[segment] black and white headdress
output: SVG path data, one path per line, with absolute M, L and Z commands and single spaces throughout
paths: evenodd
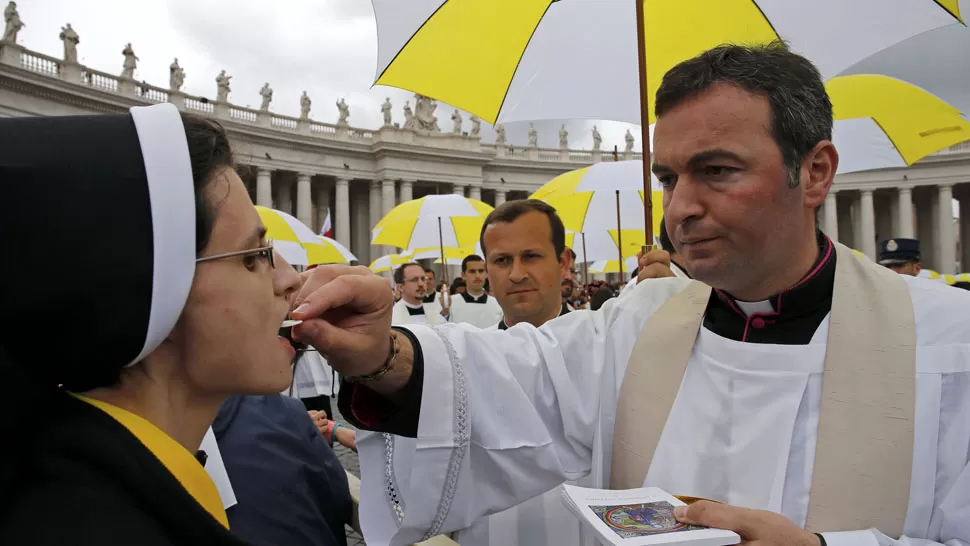
M 148 355 L 170 334 L 186 302 L 195 269 L 196 245 L 195 194 L 189 152 L 181 116 L 173 105 L 134 108 L 124 115 L 0 119 L 0 193 L 6 206 L 0 214 L 0 232 L 6 245 L 0 270 L 0 360 L 6 372 L 15 369 L 49 385 L 89 386 Z

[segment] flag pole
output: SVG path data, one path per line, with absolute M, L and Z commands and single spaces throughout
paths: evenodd
M 620 282 L 623 282 L 624 266 L 623 259 L 622 236 L 622 232 L 620 210 L 620 190 L 615 190 L 616 200 L 617 222 L 617 240 L 619 260 L 619 266 Z
M 588 296 L 588 289 L 589 285 L 588 278 L 588 259 L 587 255 L 586 246 L 585 233 L 581 232 L 584 266 L 584 280 L 585 290 Z
M 441 263 L 442 277 L 448 284 L 448 278 L 446 266 L 446 260 L 443 243 L 443 239 L 442 220 L 440 216 L 438 217 L 439 239 L 441 257 Z
M 651 145 L 649 133 L 649 93 L 646 52 L 645 21 L 645 0 L 636 0 L 636 8 L 638 52 L 641 122 L 641 133 L 643 165 L 643 195 L 645 226 L 645 243 L 642 250 L 644 254 L 656 248 L 654 244 L 652 209 L 651 158 Z M 621 272 L 622 270 L 622 257 L 621 259 Z

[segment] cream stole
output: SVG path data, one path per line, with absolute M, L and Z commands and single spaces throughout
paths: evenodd
M 859 257 L 841 244 L 834 243 L 838 255 L 822 385 L 821 413 L 806 529 L 817 532 L 876 528 L 893 538 L 901 535 L 908 504 L 912 468 L 915 403 L 915 318 L 910 294 L 904 280 L 894 272 Z M 702 323 L 712 288 L 693 280 L 687 287 L 669 300 L 646 322 L 636 342 L 620 390 L 614 433 L 610 486 L 616 490 L 641 487 L 684 376 L 693 345 Z

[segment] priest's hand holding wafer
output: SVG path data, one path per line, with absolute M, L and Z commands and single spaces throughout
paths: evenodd
M 646 254 L 638 253 L 638 264 L 639 268 L 637 278 L 637 282 L 647 279 L 672 277 L 676 277 L 671 268 L 671 261 L 670 254 L 666 251 L 659 249 L 647 252 Z
M 303 274 L 303 283 L 291 318 L 304 321 L 293 329 L 294 338 L 317 349 L 335 371 L 346 379 L 362 378 L 369 389 L 391 398 L 405 386 L 410 376 L 413 361 L 411 345 L 406 336 L 391 330 L 391 314 L 394 301 L 387 280 L 376 275 L 366 267 L 338 265 L 330 265 L 316 268 Z
M 802 529 L 784 516 L 772 512 L 750 509 L 707 501 L 699 501 L 687 506 L 682 506 L 675 509 L 674 515 L 680 522 L 708 527 L 731 530 L 739 534 L 742 539 L 741 545 L 774 546 L 824 546 L 819 536 Z

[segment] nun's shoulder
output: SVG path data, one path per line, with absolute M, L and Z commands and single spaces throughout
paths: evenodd
M 970 345 L 970 291 L 948 286 L 942 282 L 908 276 L 904 276 L 911 295 L 917 329 L 917 341 L 919 346 L 936 345 Z

